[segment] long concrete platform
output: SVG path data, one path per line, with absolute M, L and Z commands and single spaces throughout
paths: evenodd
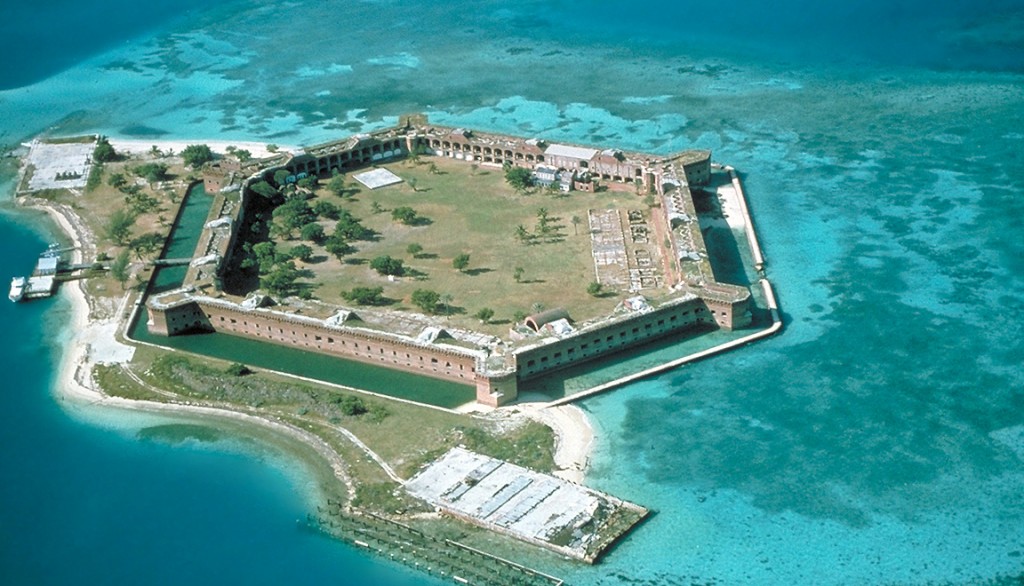
M 423 469 L 404 486 L 411 494 L 432 504 L 448 514 L 531 543 L 537 544 L 592 564 L 603 551 L 648 514 L 646 509 L 574 483 L 457 447 Z

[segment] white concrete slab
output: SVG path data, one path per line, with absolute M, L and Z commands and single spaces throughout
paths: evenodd
M 402 179 L 387 169 L 379 168 L 373 170 L 354 175 L 353 178 L 371 190 L 390 185 L 401 183 Z

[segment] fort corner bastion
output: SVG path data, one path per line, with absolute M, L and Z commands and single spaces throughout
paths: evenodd
M 751 294 L 745 287 L 714 281 L 690 188 L 707 185 L 711 178 L 710 150 L 690 150 L 666 156 L 566 144 L 432 125 L 422 115 L 402 117 L 394 127 L 277 156 L 245 167 L 224 161 L 204 170 L 207 193 L 215 194 L 209 217 L 182 288 L 149 297 L 147 304 L 149 332 L 170 336 L 206 330 L 246 337 L 476 386 L 476 402 L 493 408 L 515 401 L 522 383 L 568 366 L 596 359 L 665 336 L 700 327 L 739 329 L 751 324 Z M 292 177 L 328 177 L 420 155 L 446 158 L 485 168 L 521 167 L 531 170 L 535 181 L 566 191 L 618 190 L 636 194 L 638 210 L 591 209 L 588 216 L 596 280 L 622 296 L 613 314 L 570 321 L 571 308 L 540 312 L 513 326 L 506 338 L 450 327 L 429 316 L 405 312 L 397 321 L 391 313 L 365 307 L 352 308 L 311 301 L 270 299 L 260 294 L 237 300 L 223 292 L 223 278 L 241 244 L 239 233 L 254 194 L 249 187 L 284 170 Z M 659 204 L 649 208 L 641 204 L 643 197 Z M 658 291 L 657 301 L 651 301 L 648 291 Z

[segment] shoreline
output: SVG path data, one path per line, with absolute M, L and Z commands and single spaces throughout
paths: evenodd
M 52 393 L 59 400 L 68 399 L 78 407 L 102 406 L 122 410 L 177 416 L 216 425 L 218 419 L 242 426 L 254 424 L 285 436 L 315 451 L 329 467 L 335 479 L 343 483 L 350 495 L 354 494 L 353 480 L 346 474 L 342 456 L 315 435 L 285 423 L 235 410 L 126 399 L 106 395 L 92 380 L 93 367 L 102 364 L 126 364 L 133 359 L 135 346 L 120 341 L 125 318 L 136 301 L 137 293 L 128 290 L 121 298 L 94 298 L 84 290 L 83 281 L 64 283 L 61 289 L 70 303 L 69 337 L 64 345 Z M 520 403 L 500 412 L 537 421 L 551 428 L 555 437 L 554 457 L 557 468 L 552 474 L 581 485 L 590 460 L 594 437 L 593 429 L 582 410 L 574 406 L 549 406 L 543 403 Z M 74 263 L 95 255 L 95 237 L 72 209 L 43 200 L 29 198 L 18 203 L 20 207 L 44 212 L 72 242 Z M 146 141 L 145 152 L 154 145 L 211 144 L 203 141 Z M 224 143 L 245 148 L 246 143 Z
M 553 471 L 552 475 L 577 484 L 583 484 L 590 461 L 595 439 L 594 430 L 583 410 L 572 404 L 555 405 L 543 402 L 525 402 L 499 408 L 498 412 L 505 410 L 511 414 L 519 414 L 549 427 L 554 431 L 555 443 L 553 457 L 557 468 Z
M 126 294 L 114 317 L 100 318 L 92 317 L 87 295 L 78 282 L 66 288 L 71 308 L 71 329 L 74 333 L 66 344 L 53 391 L 61 400 L 69 399 L 73 409 L 99 406 L 113 410 L 154 414 L 223 428 L 225 424 L 232 428 L 237 428 L 245 435 L 270 444 L 274 448 L 292 453 L 295 449 L 282 446 L 282 442 L 269 440 L 256 433 L 247 433 L 246 428 L 253 425 L 281 436 L 287 442 L 296 442 L 316 453 L 322 462 L 318 464 L 309 463 L 319 469 L 308 472 L 316 482 L 318 494 L 323 491 L 317 480 L 328 468 L 334 479 L 340 483 L 351 498 L 355 489 L 352 481 L 345 470 L 345 463 L 341 455 L 320 438 L 291 424 L 239 411 L 198 405 L 187 405 L 128 399 L 108 395 L 98 388 L 92 378 L 93 367 L 102 364 L 122 364 L 130 362 L 135 348 L 116 340 L 122 321 L 115 316 L 122 314 L 132 295 Z
M 107 137 L 111 145 L 119 153 L 142 155 L 149 154 L 154 146 L 165 152 L 172 150 L 177 157 L 187 146 L 205 144 L 216 154 L 222 156 L 227 155 L 227 147 L 234 147 L 241 150 L 248 150 L 254 159 L 271 157 L 276 154 L 288 152 L 297 153 L 301 151 L 302 147 L 291 145 L 278 145 L 277 152 L 272 152 L 267 149 L 268 143 L 249 141 L 207 140 L 149 139 L 142 139 Z
M 93 367 L 102 364 L 124 364 L 131 361 L 136 347 L 118 341 L 125 312 L 135 294 L 129 291 L 115 307 L 98 308 L 90 304 L 90 297 L 82 287 L 82 281 L 66 282 L 61 289 L 70 305 L 69 337 L 65 344 L 51 393 L 59 400 L 68 400 L 76 408 L 101 406 L 116 410 L 148 413 L 175 417 L 212 425 L 225 422 L 243 427 L 253 424 L 295 441 L 312 450 L 329 466 L 331 473 L 346 489 L 350 496 L 354 493 L 354 487 L 345 470 L 343 458 L 320 438 L 295 426 L 270 419 L 233 410 L 127 399 L 109 396 L 96 386 L 92 379 Z M 50 217 L 75 245 L 74 256 L 78 262 L 84 254 L 83 243 L 92 243 L 91 235 L 74 214 L 51 204 L 33 201 L 23 207 L 41 211 Z M 108 315 L 98 315 L 101 310 Z M 311 471 L 315 479 L 319 475 Z

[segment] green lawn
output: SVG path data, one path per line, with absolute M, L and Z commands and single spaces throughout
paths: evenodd
M 542 191 L 526 195 L 516 194 L 505 182 L 502 170 L 485 166 L 473 172 L 467 163 L 429 156 L 418 165 L 406 161 L 384 165 L 407 182 L 370 191 L 346 176 L 354 196 L 342 199 L 321 188 L 317 197 L 341 205 L 380 235 L 376 242 L 354 242 L 359 251 L 340 262 L 317 247 L 314 261 L 304 266 L 315 273 L 316 296 L 329 303 L 344 303 L 339 294 L 355 286 L 384 287 L 384 296 L 397 302 L 392 306 L 411 308 L 410 297 L 415 289 L 431 289 L 451 296 L 452 324 L 481 330 L 480 322 L 471 316 L 485 306 L 495 311 L 491 333 L 502 333 L 517 310 L 529 314 L 536 303 L 546 308 L 565 307 L 576 320 L 612 311 L 620 296 L 591 297 L 585 290 L 595 278 L 588 224 L 588 209 L 613 207 L 640 208 L 641 200 L 631 193 L 609 192 L 594 194 L 575 192 L 561 198 Z M 369 261 L 382 254 L 402 259 L 413 274 L 393 282 L 369 269 Z M 540 208 L 546 208 L 554 232 L 527 245 L 516 236 L 517 225 L 535 233 Z M 407 205 L 430 221 L 424 225 L 408 226 L 392 220 L 390 210 Z M 462 273 L 452 268 L 452 259 L 463 252 L 470 255 L 469 267 Z M 424 247 L 415 259 L 406 249 L 413 242 Z M 513 275 L 517 266 L 524 270 L 518 284 Z M 296 245 L 297 241 L 278 243 L 281 250 Z M 334 222 L 322 221 L 329 234 Z M 374 201 L 385 211 L 373 213 Z M 437 166 L 439 173 L 430 173 L 430 162 Z M 415 180 L 415 192 L 407 181 Z M 571 222 L 574 216 L 580 219 L 576 226 Z

